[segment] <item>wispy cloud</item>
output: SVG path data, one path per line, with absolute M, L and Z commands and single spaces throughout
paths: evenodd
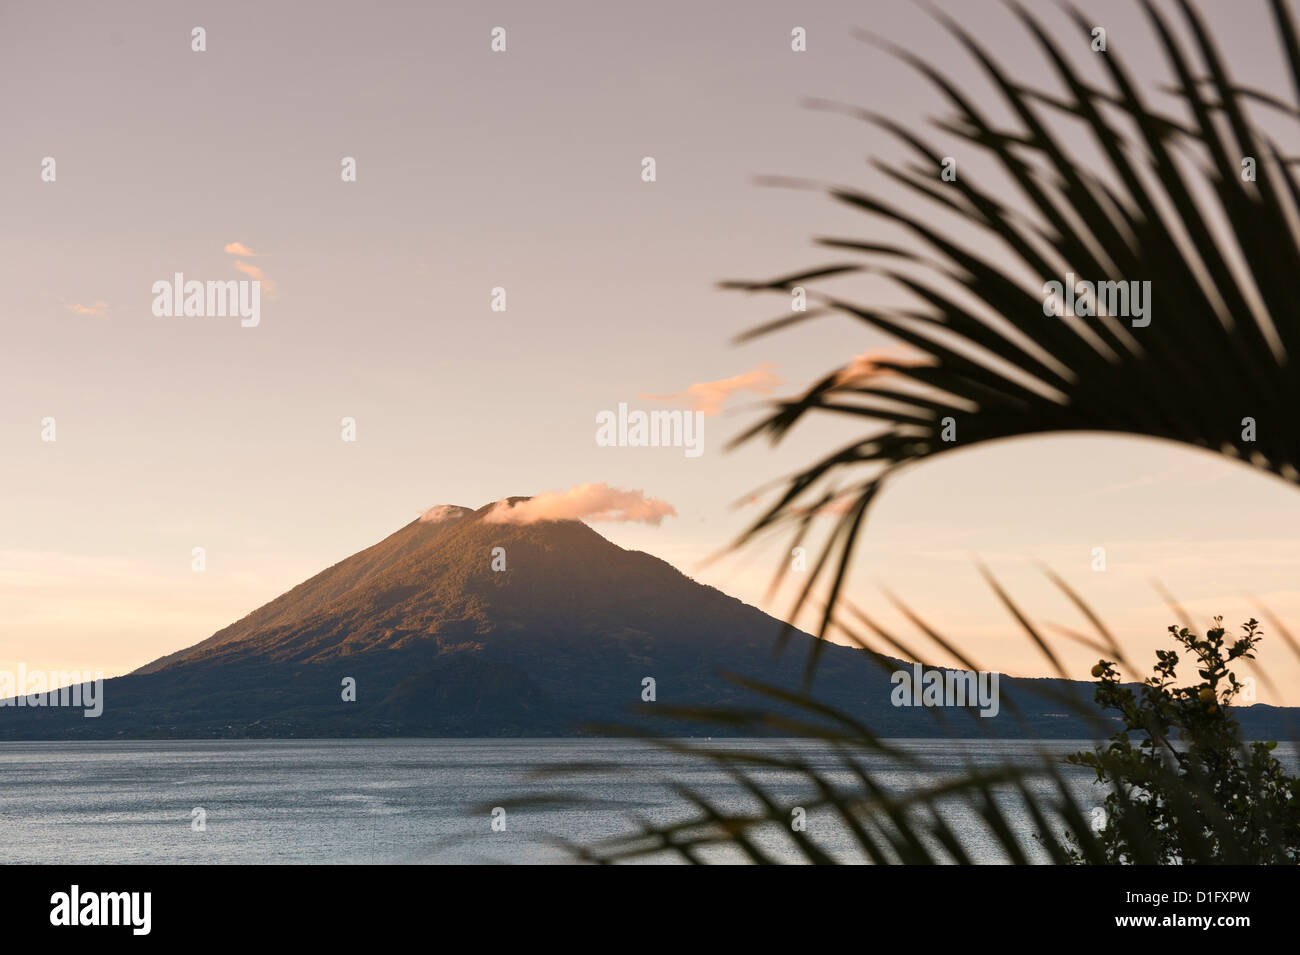
M 708 416 L 719 414 L 725 403 L 732 395 L 743 392 L 750 392 L 760 395 L 770 394 L 782 382 L 774 371 L 776 364 L 765 363 L 750 371 L 728 378 L 691 384 L 684 391 L 668 394 L 652 394 L 642 393 L 638 397 L 645 399 L 686 403 L 692 410 L 703 412 Z
M 260 282 L 268 295 L 275 295 L 275 284 L 266 277 L 263 269 L 250 263 L 241 260 L 235 262 L 235 268 L 252 279 Z M 247 257 L 256 257 L 261 255 L 239 241 L 229 243 L 224 246 L 224 252 L 231 255 Z
M 241 272 L 247 275 L 252 279 L 261 282 L 262 287 L 268 295 L 274 296 L 276 289 L 275 283 L 266 278 L 264 271 L 259 267 L 241 260 L 235 262 L 235 268 Z
M 85 305 L 78 303 L 72 304 L 67 306 L 68 310 L 83 315 L 103 315 L 109 307 L 109 303 L 100 301 L 90 305 Z
M 836 377 L 836 384 L 840 385 L 864 382 L 870 378 L 893 373 L 893 368 L 882 367 L 882 363 L 890 363 L 902 365 L 917 365 L 930 364 L 929 360 L 919 356 L 919 353 L 911 355 L 905 354 L 895 348 L 886 346 L 869 350 L 858 355 L 847 365 L 840 370 Z
M 578 485 L 564 491 L 548 492 L 512 505 L 502 500 L 483 519 L 493 523 L 529 524 L 549 520 L 585 520 L 595 522 L 634 522 L 658 525 L 665 516 L 677 516 L 675 508 L 658 498 L 647 498 L 642 490 L 615 488 L 602 482 Z

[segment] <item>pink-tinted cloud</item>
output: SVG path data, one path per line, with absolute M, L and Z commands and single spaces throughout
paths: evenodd
M 881 367 L 880 362 L 891 362 L 897 364 L 916 365 L 927 364 L 926 359 L 902 353 L 896 348 L 886 346 L 872 349 L 858 355 L 838 373 L 836 383 L 840 385 L 864 382 L 870 378 L 893 373 L 893 369 Z
M 272 281 L 265 277 L 264 271 L 259 267 L 241 260 L 234 263 L 236 269 L 247 275 L 252 279 L 261 282 L 262 286 L 268 295 L 274 296 L 276 289 L 275 285 Z
M 658 498 L 647 498 L 642 490 L 614 488 L 602 482 L 582 484 L 564 491 L 548 492 L 511 505 L 501 501 L 483 518 L 489 522 L 527 524 L 550 520 L 585 520 L 595 522 L 636 522 L 657 525 L 667 516 L 677 516 L 675 508 Z
M 275 286 L 273 282 L 265 277 L 264 271 L 259 267 L 243 261 L 236 261 L 234 267 L 254 280 L 261 282 L 264 289 L 268 294 L 273 296 L 275 292 Z M 247 257 L 256 257 L 260 254 L 240 242 L 236 241 L 224 245 L 224 252 L 233 255 Z
M 110 306 L 105 302 L 97 302 L 92 305 L 83 305 L 78 303 L 66 306 L 69 310 L 81 315 L 103 315 Z
M 691 409 L 711 416 L 718 414 L 729 397 L 740 392 L 752 392 L 759 395 L 769 395 L 782 381 L 774 372 L 776 364 L 768 362 L 752 370 L 729 378 L 692 384 L 682 392 L 658 395 L 642 393 L 638 397 L 645 399 L 686 403 Z

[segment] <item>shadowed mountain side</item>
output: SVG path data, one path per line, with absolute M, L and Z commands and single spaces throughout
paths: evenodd
M 795 690 L 813 637 L 798 632 L 778 659 L 773 652 L 782 624 L 761 611 L 687 577 L 662 560 L 616 546 L 579 521 L 500 524 L 488 518 L 489 508 L 441 508 L 439 521 L 420 520 L 318 574 L 209 638 L 105 684 L 103 716 L 85 719 L 79 709 L 0 707 L 0 738 L 542 736 L 590 732 L 589 724 L 639 724 L 662 732 L 718 734 L 718 729 L 646 719 L 664 704 L 755 706 L 763 701 L 720 676 L 725 671 Z M 1001 680 L 999 716 L 987 719 L 958 708 L 938 711 L 892 705 L 890 675 L 858 649 L 827 645 L 812 690 L 819 700 L 845 710 L 883 736 L 974 736 L 1072 738 L 1099 735 L 1049 693 L 1069 691 L 1091 701 L 1092 686 L 1060 680 Z M 1256 707 L 1237 712 L 1247 734 L 1289 739 L 1281 720 L 1288 711 Z M 642 703 L 643 679 L 655 680 L 656 703 Z M 504 549 L 505 571 L 492 570 L 495 548 Z M 355 703 L 343 699 L 347 679 L 355 680 Z M 1022 710 L 1023 723 L 1011 714 L 1012 698 Z

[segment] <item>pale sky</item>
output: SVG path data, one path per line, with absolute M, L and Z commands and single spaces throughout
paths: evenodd
M 864 105 L 916 126 L 945 112 L 921 77 L 849 35 L 864 26 L 920 53 L 979 94 L 986 88 L 944 32 L 914 4 L 839 2 L 606 5 L 572 3 L 412 4 L 6 3 L 0 10 L 0 208 L 0 668 L 101 669 L 114 676 L 197 641 L 437 504 L 471 505 L 594 482 L 641 490 L 677 511 L 659 524 L 594 524 L 613 542 L 659 555 L 698 579 L 759 605 L 781 546 L 701 566 L 754 516 L 735 501 L 858 434 L 852 425 L 809 423 L 774 451 L 764 443 L 723 453 L 762 397 L 739 393 L 705 423 L 704 452 L 596 446 L 595 415 L 617 407 L 668 408 L 657 396 L 768 367 L 786 395 L 886 340 L 839 317 L 736 347 L 733 335 L 781 313 L 782 303 L 715 289 L 722 278 L 764 278 L 842 258 L 811 247 L 813 235 L 892 236 L 875 221 L 811 194 L 758 187 L 755 176 L 782 173 L 891 191 L 864 160 L 900 152 L 862 123 L 801 106 L 806 96 Z M 875 504 L 847 596 L 894 622 L 878 588 L 889 586 L 987 667 L 1030 676 L 1048 672 L 980 579 L 973 560 L 983 559 L 1036 619 L 1079 627 L 1082 621 L 1031 565 L 1039 558 L 1071 581 L 1145 662 L 1173 619 L 1149 582 L 1158 579 L 1202 621 L 1219 612 L 1234 626 L 1265 605 L 1300 632 L 1300 492 L 1213 455 L 1142 440 L 1081 437 L 1016 441 L 943 456 L 898 480 Z M 150 309 L 156 280 L 241 278 L 238 261 L 265 276 L 260 326 L 220 317 L 156 318 Z M 1208 4 L 1217 39 L 1242 83 L 1288 93 L 1264 2 Z M 1023 77 L 1049 74 L 999 2 L 944 4 Z M 1163 66 L 1135 4 L 1088 1 L 1086 8 L 1139 77 L 1163 83 Z M 1269 636 L 1262 657 L 1285 702 L 1300 705 L 1300 666 Z M 1065 656 L 1081 677 L 1096 655 L 1083 649 Z M 507 28 L 507 53 L 490 52 L 492 27 Z M 794 26 L 808 30 L 808 52 L 790 51 Z M 340 181 L 340 160 L 356 157 L 357 182 Z M 507 288 L 507 311 L 489 309 L 493 287 Z M 357 441 L 340 440 L 342 417 L 357 419 Z M 656 158 L 657 182 L 641 181 L 644 156 Z M 192 27 L 205 28 L 207 51 L 191 51 Z M 57 160 L 57 181 L 41 181 L 43 157 Z M 57 441 L 41 441 L 43 418 L 57 419 Z M 193 547 L 206 548 L 207 570 L 191 571 Z M 1093 547 L 1106 548 L 1106 572 L 1091 570 Z M 857 297 L 888 294 L 867 281 Z M 789 597 L 764 608 L 783 616 Z

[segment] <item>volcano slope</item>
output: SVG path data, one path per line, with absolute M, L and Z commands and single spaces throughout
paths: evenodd
M 726 735 L 718 726 L 664 721 L 654 710 L 663 704 L 751 707 L 770 704 L 723 676 L 726 672 L 790 690 L 798 689 L 814 638 L 796 631 L 777 655 L 782 623 L 714 588 L 699 584 L 655 556 L 619 548 L 579 521 L 499 522 L 491 505 L 477 510 L 445 505 L 302 583 L 203 641 L 104 683 L 102 716 L 86 719 L 78 708 L 0 707 L 0 739 L 459 736 L 550 736 L 635 729 L 687 735 Z M 859 650 L 826 643 L 810 690 L 818 700 L 846 711 L 881 736 L 922 737 L 966 736 L 1080 738 L 1097 734 L 1054 696 L 1065 693 L 1090 701 L 1090 685 L 1058 680 L 1001 679 L 999 716 L 980 719 L 973 709 L 932 709 L 893 706 L 890 671 Z M 1245 731 L 1282 738 L 1283 710 L 1259 706 L 1237 712 Z M 643 701 L 647 677 L 654 681 L 655 702 Z

